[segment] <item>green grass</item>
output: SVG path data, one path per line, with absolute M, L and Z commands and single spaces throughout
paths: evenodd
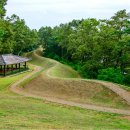
M 122 119 L 121 118 L 121 117 L 117 115 L 97 112 L 93 111 L 85 110 L 73 107 L 57 106 L 59 105 L 46 103 L 44 101 L 28 98 L 20 98 L 20 97 L 16 99 L 9 97 L 11 98 L 3 99 L 0 102 L 1 109 L 0 110 L 0 129 L 44 129 L 42 128 L 51 129 L 79 129 L 85 129 L 83 130 L 90 129 L 120 129 L 130 129 L 129 121 Z
M 82 109 L 75 107 L 71 107 L 62 105 L 58 105 L 54 103 L 50 103 L 46 101 L 41 100 L 32 98 L 27 98 L 13 93 L 9 91 L 9 85 L 16 81 L 16 80 L 20 79 L 28 73 L 30 73 L 31 72 L 28 72 L 21 74 L 10 77 L 0 78 L 0 129 L 8 129 L 12 130 L 25 129 L 63 129 L 67 130 L 78 129 L 84 130 L 89 129 L 93 129 L 97 130 L 102 129 L 126 129 L 126 130 L 130 129 L 130 121 L 123 119 L 121 115 L 104 113 L 88 110 Z M 48 65 L 45 66 L 48 67 Z
M 67 78 L 79 78 L 80 77 L 78 73 L 68 66 L 64 65 L 60 63 L 56 63 L 58 64 L 51 70 L 49 74 L 54 77 Z
M 84 83 L 78 82 L 80 77 L 78 73 L 68 66 L 66 65 L 64 65 L 54 60 L 47 58 L 42 57 L 40 56 L 40 52 L 42 51 L 38 50 L 34 53 L 32 52 L 28 54 L 28 57 L 31 57 L 32 59 L 31 63 L 42 67 L 43 69 L 42 76 L 38 76 L 41 72 L 28 79 L 21 84 L 21 86 L 27 88 L 25 87 L 31 86 L 30 89 L 39 93 L 39 96 L 43 94 L 45 89 L 49 88 L 50 90 L 50 94 L 52 91 L 54 95 L 52 96 L 59 98 L 66 97 L 65 100 L 78 101 L 80 102 L 78 103 L 86 103 L 104 106 L 109 107 L 124 109 L 130 109 L 130 106 L 121 98 L 112 91 L 105 87 L 97 84 L 90 84 L 88 83 L 90 82 L 86 81 L 88 85 L 86 87 Z M 43 78 L 46 76 L 46 71 L 48 68 L 52 68 L 49 71 L 49 75 L 53 77 L 64 78 L 68 78 L 71 82 L 73 78 L 76 78 L 77 82 L 76 84 L 70 82 L 68 83 L 63 81 L 56 82 L 55 80 L 47 82 L 45 81 L 47 80 Z M 53 84 L 53 88 L 51 90 L 50 88 L 51 84 Z M 25 85 L 29 82 L 28 86 Z M 34 80 L 32 80 L 36 77 L 38 77 Z M 24 91 L 26 91 L 25 88 Z M 52 95 L 51 93 L 50 96 Z M 46 85 L 47 83 L 47 87 Z M 84 84 L 84 88 L 83 86 Z M 95 85 L 95 89 L 94 87 Z M 62 86 L 62 90 L 61 88 Z
M 52 129 L 91 129 L 119 129 L 117 128 L 124 129 L 130 129 L 130 124 L 129 126 L 130 121 L 124 120 L 126 119 L 121 119 L 121 115 L 103 113 L 94 111 L 86 110 L 74 107 L 69 107 L 46 102 L 41 100 L 31 98 L 27 98 L 20 96 L 16 94 L 12 94 L 12 93 L 8 91 L 8 85 L 13 82 L 25 75 L 26 74 L 20 74 L 19 76 L 15 76 L 11 77 L 3 78 L 0 79 L 0 87 L 2 82 L 4 82 L 8 80 L 8 82 L 4 83 L 3 87 L 0 91 L 0 98 L 1 96 L 0 105 L 0 129 Z M 8 92 L 8 97 L 7 94 L 7 90 Z
M 67 107 L 54 104 L 46 103 L 44 101 L 28 98 L 23 98 L 17 97 L 17 99 L 11 98 L 12 97 L 5 99 L 0 100 L 0 105 L 2 104 L 0 111 L 0 128 L 7 129 L 58 129 L 71 129 L 69 130 L 76 129 L 85 129 L 83 130 L 90 129 L 120 129 L 130 129 L 129 121 L 121 119 L 121 117 L 117 115 L 113 114 L 108 114 L 87 110 L 85 110 L 73 107 Z
M 26 55 L 27 56 L 30 58 L 31 56 L 32 60 L 29 62 L 31 63 L 38 66 L 44 66 L 43 70 L 45 70 L 53 66 L 53 63 L 48 61 L 49 60 L 45 58 L 35 54 L 34 52 L 31 52 Z
M 18 87 L 23 87 L 28 83 L 32 81 L 34 79 L 40 75 L 43 70 L 42 68 L 40 72 L 38 72 L 29 78 L 25 80 L 21 83 L 20 82 L 20 86 Z M 28 67 L 32 70 L 34 70 L 34 66 L 32 66 Z
M 127 85 L 122 85 L 118 84 L 120 87 L 128 91 L 130 91 L 130 85 L 128 86 L 129 85 L 125 86 Z
M 0 92 L 4 92 L 4 94 L 6 89 L 7 91 L 7 87 L 12 83 L 18 80 L 29 73 L 31 72 L 24 72 L 20 74 L 19 74 L 6 77 L 1 77 L 0 80 Z
M 35 53 L 32 53 L 34 52 L 32 52 L 27 55 L 27 56 L 32 58 L 33 60 L 30 61 L 30 63 L 40 66 L 44 67 L 43 68 L 43 70 L 45 70 L 53 66 L 55 65 L 53 64 L 57 64 L 54 69 L 52 69 L 49 73 L 51 76 L 65 78 L 78 78 L 80 77 L 78 73 L 70 67 L 62 64 L 53 60 L 46 58 L 40 56 L 36 54 L 36 53 L 40 53 L 39 50 Z

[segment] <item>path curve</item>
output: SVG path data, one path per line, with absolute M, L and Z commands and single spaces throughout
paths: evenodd
M 20 83 L 21 83 L 25 80 L 31 77 L 42 70 L 43 69 L 39 66 L 35 66 L 34 71 L 31 73 L 27 75 L 21 79 L 10 86 L 10 90 L 18 94 L 22 95 L 26 97 L 32 97 L 41 99 L 56 103 L 65 105 L 74 106 L 86 109 L 94 110 L 99 111 L 113 113 L 126 115 L 130 115 L 130 110 L 117 109 L 113 108 L 106 107 L 94 105 L 86 104 L 76 103 L 71 101 L 67 101 L 62 99 L 53 98 L 37 96 L 23 91 L 20 87 L 18 87 Z M 119 95 L 129 103 L 130 99 L 130 94 L 127 94 L 129 93 L 118 86 L 112 83 L 101 81 L 94 80 L 90 80 L 88 81 L 93 81 L 94 82 L 103 84 L 105 86 L 113 91 Z M 56 78 L 58 77 L 53 77 L 49 75 L 49 71 L 55 67 L 54 65 L 53 67 L 49 68 L 46 73 L 50 78 Z M 86 79 L 79 79 L 81 80 L 85 80 Z M 55 65 L 57 65 L 56 62 Z M 75 80 L 77 79 L 72 79 Z M 86 80 L 87 81 L 89 80 Z
M 81 79 L 73 78 L 71 79 L 73 80 L 77 80 L 88 81 L 98 83 L 102 85 L 111 90 L 118 95 L 127 102 L 128 105 L 130 105 L 130 92 L 127 91 L 120 87 L 118 84 L 105 81 L 98 80 L 86 79 Z M 60 77 L 56 77 L 52 76 L 49 74 L 51 70 L 55 68 L 58 64 L 58 62 L 51 59 L 50 60 L 54 62 L 54 66 L 48 69 L 46 73 L 47 76 L 51 78 L 55 78 L 60 79 L 58 78 Z M 59 78 L 61 79 L 68 79 L 68 78 Z M 72 78 L 69 78 L 69 80 L 70 79 Z
M 33 71 L 29 74 L 25 76 L 21 79 L 12 84 L 11 85 L 9 89 L 14 92 L 21 95 L 25 95 L 24 94 L 19 87 L 18 87 L 20 83 L 21 83 L 27 79 L 31 77 L 42 70 L 43 69 L 39 66 L 37 66 L 31 65 L 35 67 Z
M 122 88 L 117 84 L 105 81 L 88 79 L 79 79 L 85 81 L 89 81 L 101 84 L 114 92 L 126 101 L 129 106 L 130 104 L 130 92 L 127 91 Z M 55 68 L 56 65 L 58 65 L 58 62 L 55 62 L 55 66 L 54 66 L 47 70 L 46 75 L 51 78 L 57 78 L 57 77 L 52 76 L 49 74 L 52 69 Z M 72 80 L 77 80 L 77 78 L 72 78 Z M 60 78 L 63 79 L 69 79 L 67 78 Z M 59 79 L 59 76 L 58 78 Z

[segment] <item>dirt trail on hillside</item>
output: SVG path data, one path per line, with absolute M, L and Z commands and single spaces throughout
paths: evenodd
M 118 85 L 110 82 L 97 80 L 82 79 L 81 80 L 85 81 L 89 81 L 93 82 L 98 83 L 106 87 L 114 92 L 126 101 L 127 101 L 128 105 L 130 105 L 130 92 L 127 91 L 122 88 Z M 49 74 L 52 69 L 57 65 L 58 65 L 58 62 L 55 62 L 55 65 L 49 69 L 47 70 L 46 75 L 51 78 L 58 78 L 53 76 L 52 76 Z M 74 79 L 75 78 L 71 79 L 74 80 Z M 63 78 L 66 79 L 68 78 Z M 76 78 L 75 80 L 77 80 Z
M 25 80 L 31 77 L 35 74 L 41 71 L 42 69 L 41 67 L 37 66 L 36 65 L 34 71 L 21 79 L 10 86 L 11 91 L 12 91 L 18 94 L 22 95 L 26 97 L 32 97 L 41 99 L 56 103 L 66 105 L 79 107 L 81 108 L 94 110 L 99 111 L 113 113 L 128 115 L 130 115 L 130 110 L 117 109 L 113 108 L 100 106 L 88 104 L 77 103 L 72 101 L 65 101 L 67 100 L 51 97 L 53 98 L 49 97 L 45 96 L 46 97 L 36 95 L 32 93 L 29 93 L 25 91 L 22 88 L 18 87 L 20 83 L 21 83 Z M 103 85 L 111 90 L 117 94 L 122 98 L 127 101 L 127 102 L 130 106 L 130 93 L 123 89 L 118 86 L 118 85 L 111 83 L 103 81 L 93 80 L 91 80 L 79 79 L 85 81 L 89 81 L 102 84 Z M 59 62 L 55 62 L 56 61 L 49 59 L 54 62 L 54 63 L 53 67 L 51 67 L 44 72 L 45 76 L 49 78 L 54 78 L 58 80 L 58 78 L 57 77 L 53 77 L 49 74 L 52 68 L 53 70 L 54 68 L 58 63 Z M 75 80 L 79 80 L 77 79 L 72 79 Z M 65 81 L 65 78 L 64 79 Z
M 110 82 L 105 82 L 106 81 L 90 80 L 90 81 L 93 81 L 93 82 L 102 84 L 103 85 L 111 90 L 121 97 L 120 97 L 123 98 L 124 100 L 127 101 L 127 104 L 129 104 L 130 105 L 130 92 L 127 91 L 125 90 L 118 85 L 117 84 L 111 83 Z M 89 80 L 88 80 L 89 81 Z
M 18 94 L 23 95 L 24 95 L 22 91 L 20 90 L 23 90 L 19 87 L 18 86 L 18 85 L 27 79 L 31 77 L 35 74 L 41 71 L 43 69 L 41 67 L 37 66 L 35 66 L 35 67 L 32 73 L 31 73 L 27 75 L 21 79 L 12 84 L 11 83 L 10 90 Z M 34 66 L 34 65 L 33 64 L 33 66 Z

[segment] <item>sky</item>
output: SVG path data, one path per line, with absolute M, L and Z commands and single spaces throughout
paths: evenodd
M 13 14 L 17 14 L 20 18 L 25 20 L 26 24 L 32 29 L 38 29 L 42 27 L 43 26 L 49 26 L 53 27 L 60 24 L 61 23 L 66 23 L 71 21 L 74 19 L 80 19 L 84 18 L 84 19 L 88 18 L 107 19 L 114 15 L 114 13 L 115 13 L 120 10 L 125 9 L 128 11 L 126 12 L 130 12 L 130 0 L 8 0 L 6 8 L 7 10 L 7 16 L 11 16 Z

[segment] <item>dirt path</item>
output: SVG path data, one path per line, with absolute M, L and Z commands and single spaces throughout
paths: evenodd
M 31 77 L 35 74 L 41 71 L 43 69 L 41 67 L 37 66 L 35 66 L 34 71 L 31 73 L 27 75 L 13 84 L 10 86 L 10 90 L 21 95 L 23 95 L 23 93 L 19 87 L 17 86 L 25 80 Z
M 38 66 L 35 66 L 35 67 L 34 71 L 18 81 L 11 85 L 10 89 L 14 92 L 21 95 L 28 97 L 32 97 L 41 99 L 46 100 L 48 101 L 57 103 L 65 105 L 80 107 L 81 108 L 94 110 L 99 111 L 113 113 L 121 114 L 126 115 L 130 115 L 130 110 L 117 109 L 105 107 L 95 105 L 85 104 L 78 103 L 70 101 L 68 101 L 61 99 L 46 97 L 37 96 L 33 94 L 25 92 L 19 87 L 17 86 L 25 80 L 29 78 L 33 75 L 42 70 L 42 68 Z M 85 80 L 88 81 L 92 81 L 97 83 L 101 83 L 102 84 L 116 93 L 120 96 L 130 104 L 130 94 L 125 90 L 124 90 L 117 85 L 112 83 L 100 81 L 94 80 Z M 46 72 L 46 75 L 51 78 L 56 78 L 58 77 L 53 77 L 49 75 L 49 72 L 54 68 L 57 63 L 55 63 L 53 67 L 49 68 Z M 75 80 L 77 80 L 76 78 Z
M 120 87 L 118 84 L 110 83 L 110 82 L 105 82 L 106 81 L 90 80 L 91 81 L 95 82 L 95 83 L 99 83 L 103 85 L 117 94 L 116 94 L 119 95 L 120 97 L 127 101 L 127 104 L 129 104 L 130 105 L 130 92 L 127 91 Z M 89 80 L 88 80 L 89 81 Z
M 85 81 L 89 81 L 101 84 L 114 92 L 126 101 L 127 101 L 127 104 L 130 105 L 130 92 L 127 91 L 122 88 L 117 84 L 111 83 L 111 82 L 96 80 L 82 79 L 79 79 Z M 56 78 L 58 77 L 54 77 L 49 74 L 51 70 L 55 68 L 56 65 L 57 67 L 58 63 L 58 62 L 51 60 L 54 62 L 54 66 L 47 70 L 46 75 L 51 78 Z M 71 80 L 80 80 L 78 79 L 74 79 L 74 78 Z M 65 78 L 63 79 L 67 79 L 69 78 Z

